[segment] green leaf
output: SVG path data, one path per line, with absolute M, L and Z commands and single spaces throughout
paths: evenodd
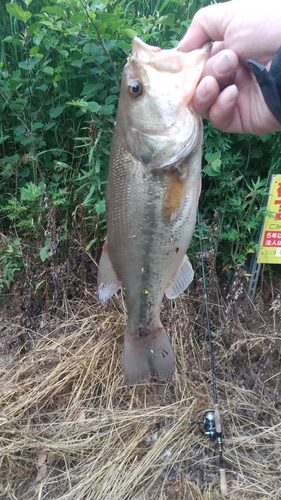
M 206 153 L 205 158 L 208 163 L 210 163 L 214 161 L 215 161 L 221 157 L 221 151 L 217 151 L 213 153 Z
M 30 25 L 29 27 L 29 31 L 32 35 L 34 33 L 41 28 L 42 24 L 41 22 L 35 22 L 35 23 Z M 35 40 L 34 43 L 36 43 Z
M 139 34 L 134 30 L 130 28 L 126 28 L 121 32 L 127 35 L 131 38 L 133 38 L 137 36 L 139 36 Z
M 14 45 L 19 45 L 23 47 L 24 45 L 24 41 L 22 40 L 17 39 L 13 38 L 10 36 L 6 37 L 3 41 L 9 43 L 16 44 Z
M 118 100 L 118 96 L 116 95 L 109 95 L 105 100 L 105 105 L 107 105 L 117 101 Z
M 51 129 L 52 128 L 56 125 L 56 122 L 52 121 L 48 123 L 45 127 L 45 129 L 46 131 Z M 40 152 L 39 154 L 41 154 Z
M 14 78 L 10 79 L 8 83 L 9 89 L 13 90 L 18 88 L 24 83 L 25 83 L 26 80 L 20 79 L 12 79 Z
M 56 6 L 47 6 L 42 9 L 41 8 L 41 12 L 46 12 L 50 14 L 56 15 L 61 17 L 62 16 L 64 15 L 64 12 L 60 7 Z
M 82 206 L 88 206 L 88 205 L 91 200 L 91 199 L 96 187 L 95 184 L 92 184 L 90 188 L 89 192 L 84 200 L 82 204 Z
M 32 17 L 32 16 L 31 12 L 27 11 L 25 11 L 16 3 L 12 3 L 14 4 L 6 4 L 6 8 L 9 14 L 21 21 L 25 22 Z
M 49 113 L 52 119 L 53 118 L 58 118 L 56 117 L 60 116 L 63 111 L 65 107 L 66 106 L 62 106 L 60 105 L 56 107 L 51 109 Z
M 42 262 L 45 262 L 46 260 L 49 256 L 49 247 L 51 240 L 51 238 L 47 238 L 45 244 L 45 245 L 40 251 L 40 255 L 39 253 Z
M 97 158 L 95 164 L 95 174 L 99 174 L 100 172 L 100 160 L 101 159 Z
M 220 175 L 221 174 L 217 171 L 213 169 L 212 164 L 209 165 L 205 168 L 204 168 L 203 172 L 209 176 L 211 177 L 215 177 Z
M 32 131 L 39 129 L 42 129 L 44 126 L 45 125 L 41 122 L 36 122 L 34 123 L 33 123 L 32 127 Z
M 21 125 L 17 126 L 14 130 L 14 134 L 17 136 L 19 136 L 25 133 L 26 131 L 27 130 L 25 125 Z
M 220 159 L 217 159 L 213 161 L 212 160 L 211 165 L 212 167 L 215 172 L 220 173 L 221 161 Z
M 269 141 L 272 137 L 272 133 L 267 133 L 269 134 L 266 134 L 262 136 L 260 136 L 260 140 L 263 142 L 265 142 Z
M 30 174 L 30 169 L 27 167 L 23 167 L 25 168 L 21 168 L 19 174 L 20 172 L 21 177 L 26 178 L 28 178 Z
M 64 169 L 68 171 L 71 170 L 71 166 L 64 162 L 60 162 L 62 161 L 55 160 L 55 167 L 59 169 Z
M 105 204 L 105 200 L 100 200 L 96 203 L 95 208 L 95 210 L 98 215 L 105 212 L 106 208 Z
M 85 21 L 86 20 L 86 16 L 85 14 L 81 12 L 78 12 L 70 16 L 69 21 L 73 24 L 78 24 Z
M 98 238 L 93 238 L 95 239 L 90 240 L 86 246 L 85 249 L 86 247 L 86 251 L 89 251 L 93 244 L 96 243 L 97 239 Z
M 35 140 L 35 136 L 33 135 L 30 136 L 25 138 L 20 139 L 20 144 L 24 146 L 25 146 L 31 143 Z
M 6 163 L 17 164 L 19 160 L 19 156 L 20 155 L 16 154 L 15 155 L 7 157 L 0 158 L 0 163 Z
M 40 59 L 36 57 L 31 57 L 25 61 L 19 62 L 18 65 L 21 69 L 28 70 L 33 70 L 37 63 L 40 62 Z
M 104 10 L 107 4 L 107 0 L 105 0 L 102 2 L 101 2 L 98 0 L 94 0 L 92 4 L 91 2 L 90 11 L 88 12 L 92 11 L 96 10 L 96 9 L 101 11 Z
M 114 105 L 104 105 L 106 106 L 101 106 L 99 110 L 100 114 L 109 115 L 113 114 L 115 108 Z
M 6 136 L 0 136 L 0 144 L 1 144 L 7 140 L 10 136 L 8 135 L 4 135 Z
M 48 86 L 49 85 L 43 84 L 40 86 L 36 87 L 36 89 L 41 90 L 45 92 L 47 90 Z
M 81 69 L 84 63 L 84 60 L 82 59 L 76 59 L 78 60 L 74 60 L 71 64 L 72 65 L 79 68 L 80 69 Z
M 28 201 L 33 202 L 37 200 L 38 200 L 38 198 L 44 194 L 44 185 L 42 184 L 37 185 L 32 182 L 29 182 L 29 183 L 22 187 L 21 190 L 21 201 Z
M 54 68 L 50 66 L 44 66 L 46 67 L 42 68 L 42 72 L 48 74 L 52 76 L 54 73 Z
M 31 48 L 29 52 L 30 54 L 30 56 L 36 56 L 40 59 L 44 58 L 43 57 L 43 55 L 37 52 L 39 52 L 39 47 L 40 46 L 36 45 L 35 46 Z
M 91 101 L 87 103 L 87 107 L 90 112 L 95 113 L 96 113 L 101 107 L 98 103 L 94 101 Z
M 40 281 L 40 282 L 36 284 L 35 288 L 35 292 L 37 292 L 37 291 L 41 285 L 45 283 L 45 280 L 44 280 Z M 42 261 L 41 253 L 42 249 L 41 248 L 40 255 Z

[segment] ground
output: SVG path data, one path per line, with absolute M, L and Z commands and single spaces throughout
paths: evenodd
M 42 307 L 42 299 L 22 290 L 7 296 L 1 308 L 0 337 L 0 468 L 0 498 L 12 500 L 152 500 L 214 500 L 220 498 L 219 463 L 217 444 L 201 433 L 197 424 L 191 425 L 189 421 L 202 418 L 205 411 L 214 408 L 213 391 L 202 284 L 200 279 L 175 301 L 163 300 L 162 319 L 173 343 L 177 360 L 176 374 L 168 383 L 152 379 L 131 387 L 124 387 L 122 369 L 122 343 L 126 320 L 123 294 L 119 293 L 105 305 L 98 302 L 93 285 L 85 286 L 84 296 L 78 299 L 65 297 L 55 311 Z M 277 500 L 281 498 L 281 425 L 280 421 L 281 399 L 280 366 L 281 324 L 281 299 L 280 272 L 274 269 L 273 276 L 265 272 L 261 277 L 254 304 L 247 298 L 247 280 L 238 273 L 229 290 L 213 278 L 208 287 L 209 310 L 215 362 L 215 370 L 223 433 L 223 456 L 228 488 L 228 497 L 232 500 Z

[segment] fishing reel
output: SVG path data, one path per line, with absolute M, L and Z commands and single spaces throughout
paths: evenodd
M 190 424 L 198 424 L 200 432 L 205 436 L 209 437 L 213 441 L 217 441 L 218 450 L 219 454 L 219 462 L 220 484 L 220 488 L 222 496 L 226 496 L 228 490 L 227 488 L 226 473 L 223 462 L 222 434 L 221 425 L 220 414 L 217 402 L 215 405 L 215 411 L 209 410 L 205 411 L 203 415 L 203 420 L 194 420 L 190 421 Z
M 194 420 L 190 421 L 191 426 L 192 424 L 198 424 L 200 432 L 205 436 L 210 437 L 211 441 L 215 441 L 218 437 L 216 427 L 215 416 L 215 412 L 211 410 L 207 410 L 203 415 L 203 420 Z M 202 427 L 203 424 L 203 429 Z

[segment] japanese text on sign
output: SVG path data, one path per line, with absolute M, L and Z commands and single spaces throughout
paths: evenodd
M 258 257 L 257 259 L 258 263 L 281 263 L 281 175 L 272 175 L 271 180 L 267 208 L 271 213 L 272 217 L 266 216 L 265 217 L 260 243 L 261 247 L 258 253 Z

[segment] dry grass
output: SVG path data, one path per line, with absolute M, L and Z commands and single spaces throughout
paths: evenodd
M 220 498 L 219 490 L 218 461 L 214 444 L 200 434 L 197 426 L 190 426 L 190 420 L 200 418 L 205 410 L 213 407 L 211 378 L 207 345 L 204 341 L 204 328 L 198 327 L 196 316 L 189 322 L 190 302 L 184 295 L 175 302 L 173 311 L 171 305 L 166 305 L 166 323 L 172 336 L 177 358 L 177 372 L 172 381 L 165 383 L 154 380 L 131 387 L 124 387 L 121 362 L 123 333 L 125 326 L 122 297 L 116 298 L 106 307 L 92 300 L 92 308 L 82 309 L 41 338 L 36 337 L 35 344 L 29 352 L 19 351 L 2 370 L 0 392 L 0 498 L 12 500 L 203 500 Z M 224 453 L 230 500 L 268 499 L 281 500 L 281 467 L 280 374 L 278 368 L 281 335 L 271 332 L 263 322 L 255 335 L 245 329 L 242 324 L 216 337 L 215 346 L 217 369 L 217 380 L 224 433 Z

